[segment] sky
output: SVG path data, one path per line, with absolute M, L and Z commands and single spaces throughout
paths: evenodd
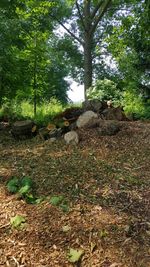
M 84 100 L 84 86 L 82 85 L 78 85 L 75 81 L 71 80 L 68 81 L 71 82 L 70 89 L 68 92 L 68 95 L 69 99 L 70 99 L 75 103 L 83 102 Z

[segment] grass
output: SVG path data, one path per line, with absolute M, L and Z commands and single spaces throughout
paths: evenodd
M 33 104 L 28 101 L 23 101 L 19 103 L 16 103 L 18 102 L 14 100 L 10 102 L 11 101 L 6 101 L 2 106 L 0 109 L 0 118 L 5 117 L 9 120 L 24 119 L 33 119 L 37 124 L 41 125 L 45 125 L 52 120 L 54 116 L 60 112 L 65 108 L 60 102 L 55 99 L 51 99 L 51 101 L 49 102 L 44 101 L 46 102 L 37 105 L 37 112 L 35 117 L 34 118 Z

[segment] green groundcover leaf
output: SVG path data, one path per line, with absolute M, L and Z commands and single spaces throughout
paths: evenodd
M 22 186 L 19 191 L 18 191 L 20 195 L 22 195 L 27 194 L 30 190 L 31 189 L 29 185 L 28 184 L 23 186 Z
M 70 250 L 68 254 L 68 258 L 69 262 L 74 263 L 78 262 L 81 258 L 84 253 L 84 250 L 78 249 L 80 250 L 77 250 L 70 248 Z
M 24 224 L 26 221 L 26 220 L 23 216 L 19 215 L 15 215 L 17 216 L 11 218 L 10 220 L 11 226 L 12 224 L 12 227 L 16 228 L 20 228 L 21 227 L 22 228 Z
M 7 190 L 11 193 L 17 193 L 19 189 L 19 179 L 16 177 L 14 177 L 10 180 L 9 181 L 7 184 Z
M 64 198 L 63 196 L 54 196 L 50 198 L 50 203 L 55 206 L 59 206 L 62 202 Z
M 28 186 L 30 188 L 34 187 L 33 186 L 33 182 L 30 177 L 26 176 L 22 178 L 21 181 L 21 187 Z

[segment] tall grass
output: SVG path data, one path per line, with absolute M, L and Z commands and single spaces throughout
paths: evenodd
M 49 102 L 43 102 L 42 104 L 38 104 L 37 107 L 37 112 L 35 117 L 34 118 L 33 104 L 32 104 L 28 101 L 17 102 L 16 100 L 9 101 L 5 101 L 1 108 L 0 109 L 0 116 L 5 118 L 5 117 L 10 120 L 23 119 L 33 119 L 36 123 L 41 125 L 45 125 L 52 120 L 54 116 L 60 112 L 62 112 L 65 107 L 58 101 L 55 99 L 51 99 L 51 101 Z

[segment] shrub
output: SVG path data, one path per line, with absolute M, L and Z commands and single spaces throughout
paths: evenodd
M 113 81 L 106 79 L 102 80 L 97 80 L 94 86 L 90 87 L 87 91 L 87 95 L 88 99 L 98 99 L 102 101 L 105 100 L 109 100 L 111 99 L 116 105 L 120 102 L 122 95 L 122 93 L 117 89 L 117 85 Z

